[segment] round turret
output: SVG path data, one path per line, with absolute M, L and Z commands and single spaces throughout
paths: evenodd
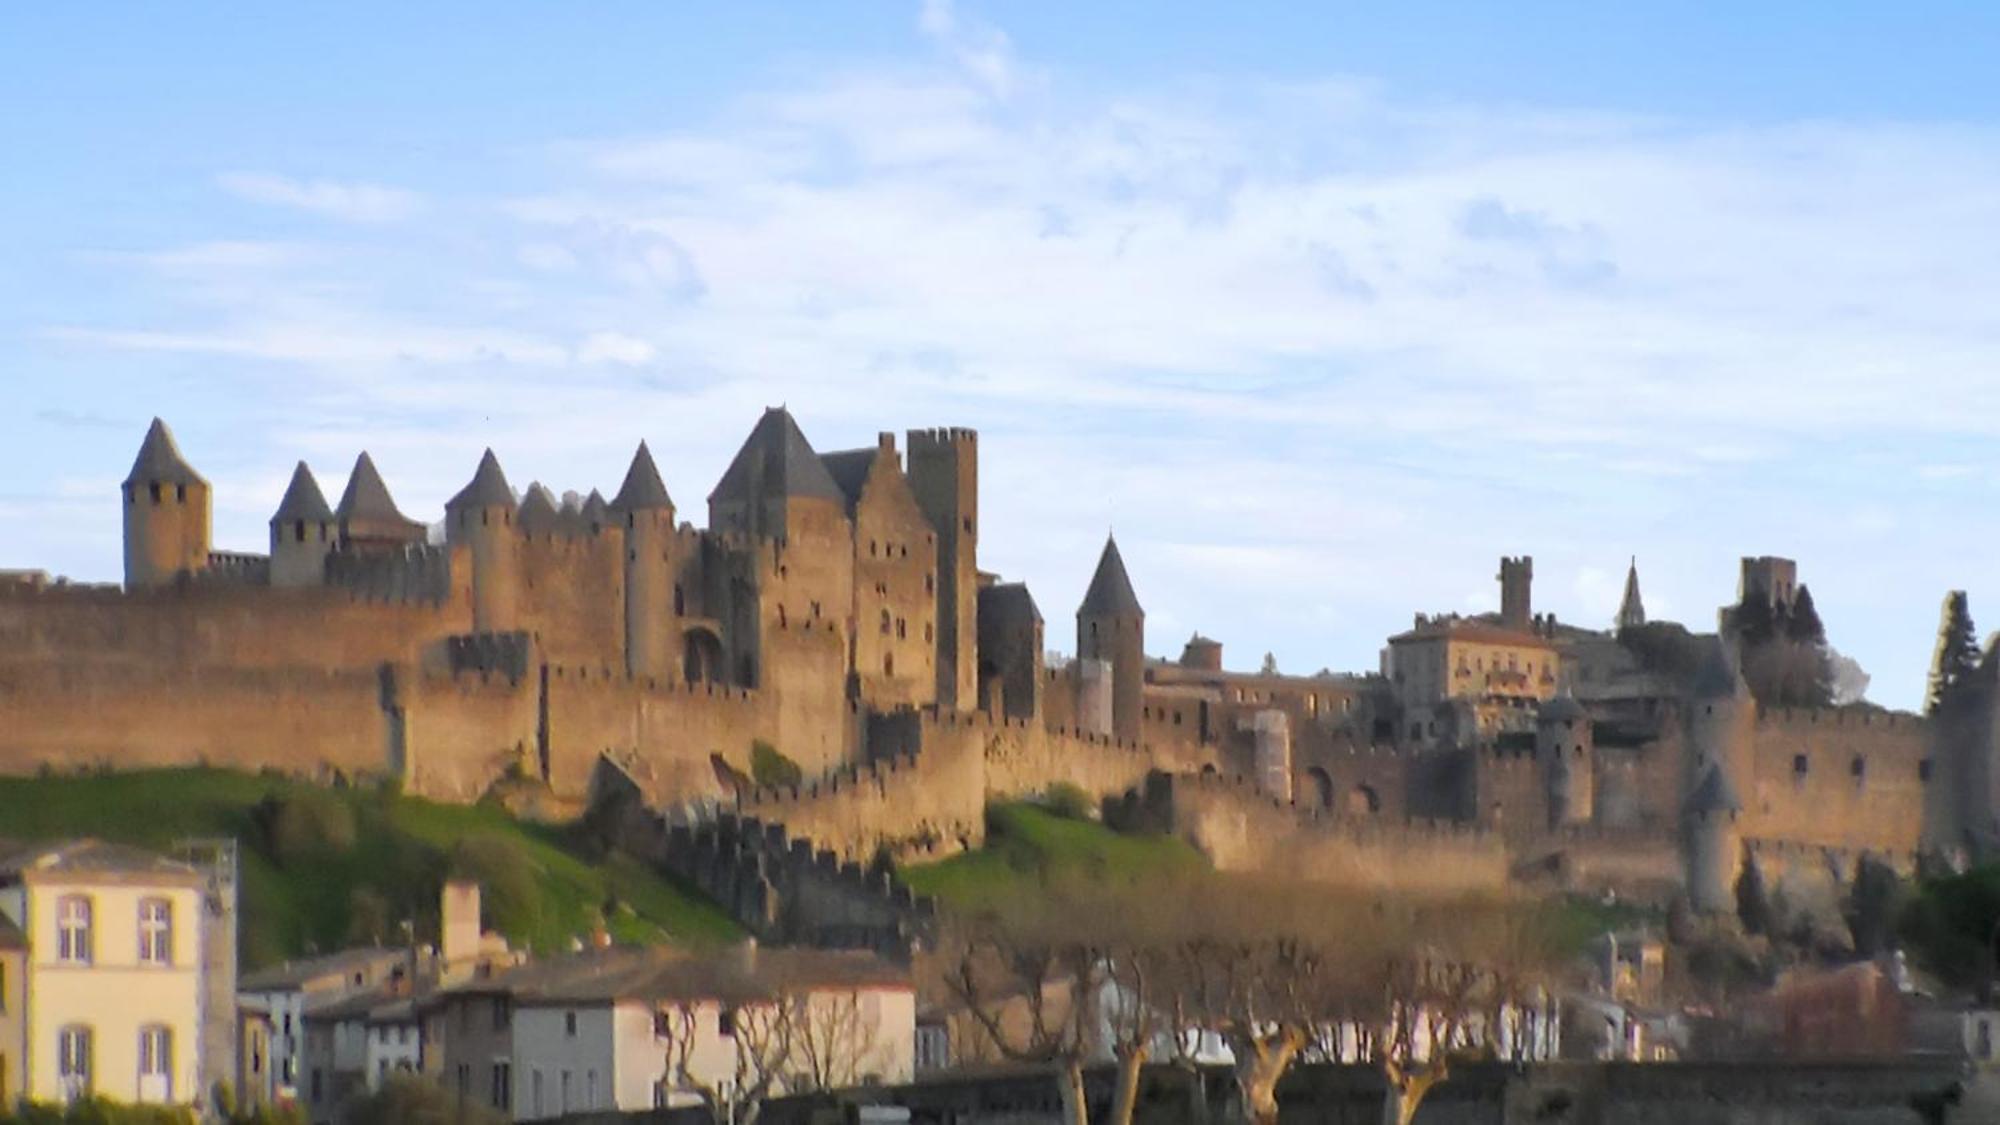
M 325 560 L 338 538 L 335 513 L 326 500 L 307 464 L 299 461 L 288 487 L 270 521 L 270 582 L 275 587 L 319 586 L 324 582 Z
M 446 504 L 448 542 L 469 548 L 472 570 L 473 629 L 477 632 L 502 632 L 515 626 L 519 563 L 519 545 L 515 527 L 517 508 L 515 498 L 491 448 L 483 454 L 472 481 Z
M 615 526 L 622 528 L 625 539 L 625 650 L 627 669 L 633 676 L 666 676 L 678 654 L 680 630 L 675 619 L 681 611 L 675 593 L 675 562 L 671 553 L 675 543 L 674 506 L 646 444 L 641 441 L 619 491 L 604 513 Z M 683 672 L 692 681 L 695 662 L 683 660 Z
M 1742 806 L 1724 769 L 1711 764 L 1682 806 L 1686 879 L 1690 901 L 1696 910 L 1705 913 L 1725 913 L 1734 909 L 1735 886 L 1741 867 L 1741 841 L 1738 827 Z
M 1596 765 L 1592 722 L 1585 709 L 1566 693 L 1543 702 L 1538 710 L 1536 726 L 1536 759 L 1544 783 L 1549 827 L 1589 823 L 1594 819 Z
M 1137 741 L 1141 736 L 1144 668 L 1144 612 L 1137 599 L 1114 538 L 1108 538 L 1096 571 L 1077 612 L 1078 656 L 1110 663 L 1112 702 L 1112 730 L 1116 739 Z
M 130 590 L 167 585 L 208 565 L 211 537 L 211 496 L 209 484 L 183 459 L 168 428 L 160 418 L 154 418 L 122 488 L 125 586 Z

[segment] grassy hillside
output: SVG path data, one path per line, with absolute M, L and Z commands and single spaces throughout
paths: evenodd
M 403 919 L 413 920 L 420 938 L 435 936 L 438 887 L 448 874 L 467 874 L 482 881 L 487 925 L 538 951 L 562 950 L 601 921 L 621 941 L 668 940 L 696 944 L 732 939 L 738 929 L 712 902 L 626 856 L 592 856 L 556 828 L 517 821 L 499 807 L 444 805 L 374 790 L 321 788 L 286 779 L 205 768 L 79 776 L 0 778 L 0 835 L 17 841 L 86 836 L 163 849 L 189 837 L 234 837 L 242 859 L 242 960 L 252 967 L 312 950 L 327 951 L 358 940 L 399 940 Z
M 899 874 L 917 892 L 934 896 L 948 905 L 970 907 L 1035 893 L 1040 886 L 1080 877 L 1133 881 L 1205 870 L 1208 862 L 1192 846 L 1172 837 L 1120 834 L 1090 821 L 1064 816 L 1029 803 L 998 804 L 988 809 L 988 835 L 984 848 L 934 863 L 905 867 Z

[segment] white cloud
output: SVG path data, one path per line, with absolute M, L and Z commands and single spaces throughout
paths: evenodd
M 605 363 L 635 366 L 647 365 L 657 357 L 657 349 L 649 342 L 632 336 L 611 332 L 598 332 L 588 336 L 577 350 L 577 361 L 583 363 Z
M 255 203 L 301 209 L 348 222 L 373 224 L 392 222 L 407 218 L 418 211 L 421 205 L 420 197 L 406 190 L 368 183 L 297 179 L 269 173 L 235 171 L 218 175 L 217 184 L 228 193 Z
M 1975 577 L 1951 568 L 2000 549 L 2000 532 L 1946 532 L 1926 488 L 1993 489 L 1983 449 L 1999 432 L 2000 136 L 1985 130 L 1887 122 L 1720 126 L 1577 111 L 1418 104 L 1362 80 L 1118 90 L 1090 99 L 1046 97 L 1003 34 L 930 2 L 921 26 L 949 65 L 844 71 L 746 94 L 704 127 L 554 145 L 541 168 L 471 168 L 493 196 L 349 253 L 281 259 L 220 243 L 159 254 L 244 280 L 199 289 L 162 285 L 157 317 L 120 326 L 77 315 L 62 338 L 130 351 L 213 355 L 246 401 L 318 392 L 333 414 L 279 430 L 286 442 L 395 451 L 413 515 L 461 483 L 482 444 L 563 488 L 616 482 L 604 435 L 651 436 L 676 495 L 702 493 L 762 406 L 788 402 L 820 446 L 866 445 L 880 428 L 960 423 L 981 428 L 985 566 L 1031 581 L 1051 623 L 1066 619 L 1112 524 L 1150 610 L 1299 668 L 1372 666 L 1378 642 L 1417 609 L 1490 608 L 1494 556 L 1531 551 L 1546 579 L 1536 603 L 1566 620 L 1607 621 L 1635 551 L 1651 608 L 1685 605 L 1696 626 L 1732 591 L 1734 554 L 1797 552 L 1839 644 L 1876 671 L 1884 698 L 1920 684 L 1937 591 Z M 391 189 L 247 176 L 231 185 L 243 196 L 376 222 L 413 213 L 419 201 Z M 1913 568 L 1902 583 L 1882 582 L 1861 559 L 1882 549 L 1888 511 Z

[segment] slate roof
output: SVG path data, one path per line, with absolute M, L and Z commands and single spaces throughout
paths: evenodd
M 370 455 L 364 451 L 358 456 L 345 489 L 335 511 L 337 518 L 344 524 L 354 521 L 383 522 L 416 526 L 420 524 L 401 513 L 394 502 Z
M 170 431 L 162 419 L 155 416 L 146 434 L 140 450 L 124 483 L 196 484 L 206 486 L 207 482 L 183 458 Z
M 977 612 L 983 623 L 1004 627 L 1027 623 L 1042 624 L 1043 619 L 1026 583 L 997 583 L 978 590 Z
M 623 482 L 610 507 L 622 512 L 659 509 L 673 510 L 674 505 L 646 443 L 642 439 L 635 453 Z M 598 503 L 602 506 L 603 500 L 599 496 Z
M 815 989 L 882 987 L 911 987 L 910 973 L 869 952 L 799 948 L 761 949 L 746 957 L 739 949 L 703 956 L 690 956 L 667 950 L 646 950 L 623 956 L 614 951 L 520 975 L 511 991 L 520 1004 L 565 1004 L 637 999 L 653 1002 L 707 1000 L 742 1002 L 767 998 L 786 988 Z
M 829 473 L 787 410 L 781 407 L 767 409 L 709 497 L 710 503 L 723 502 L 751 503 L 771 498 L 816 498 L 846 504 L 846 495 Z
M 287 489 L 271 520 L 273 524 L 302 520 L 311 523 L 332 523 L 334 515 L 306 462 L 302 460 L 297 463 Z
M 373 946 L 363 946 L 315 957 L 288 961 L 244 974 L 239 978 L 238 989 L 243 992 L 284 991 L 301 987 L 308 982 L 338 975 L 344 982 L 355 973 L 391 964 L 408 955 L 403 951 Z
M 1743 807 L 1733 787 L 1719 766 L 1712 764 L 1685 803 L 1684 809 L 1689 814 L 1700 815 L 1718 812 L 1740 812 Z
M 446 511 L 452 511 L 470 507 L 499 507 L 512 510 L 517 506 L 514 496 L 494 453 L 489 447 L 484 452 L 472 481 L 446 503 Z
M 847 510 L 852 516 L 855 512 L 878 452 L 875 448 L 836 451 L 821 455 L 820 459 L 827 472 L 844 496 Z
M 531 482 L 519 507 L 517 520 L 522 531 L 532 533 L 552 532 L 559 529 L 561 522 L 557 503 L 551 491 L 539 482 Z
M 1571 721 L 1588 718 L 1587 712 L 1576 699 L 1565 691 L 1539 704 L 1537 711 L 1537 721 L 1555 722 L 1560 721 Z
M 1737 695 L 1742 686 L 1742 681 L 1726 641 L 1719 635 L 1703 636 L 1706 650 L 1692 686 L 1696 698 L 1728 698 Z
M 1078 616 L 1139 616 L 1143 614 L 1114 538 L 1109 536 L 1094 575 L 1078 610 Z
M 200 883 L 202 874 L 192 865 L 144 849 L 87 838 L 30 847 L 0 860 L 0 878 L 21 878 L 47 874 L 136 877 L 181 883 Z
M 581 514 L 586 523 L 593 528 L 605 526 L 609 522 L 610 508 L 598 490 L 592 489 L 582 507 Z

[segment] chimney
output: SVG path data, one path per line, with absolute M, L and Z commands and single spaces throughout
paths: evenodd
M 449 966 L 476 959 L 481 949 L 481 908 L 480 885 L 475 881 L 454 879 L 444 883 L 441 901 L 441 956 L 445 965 Z

